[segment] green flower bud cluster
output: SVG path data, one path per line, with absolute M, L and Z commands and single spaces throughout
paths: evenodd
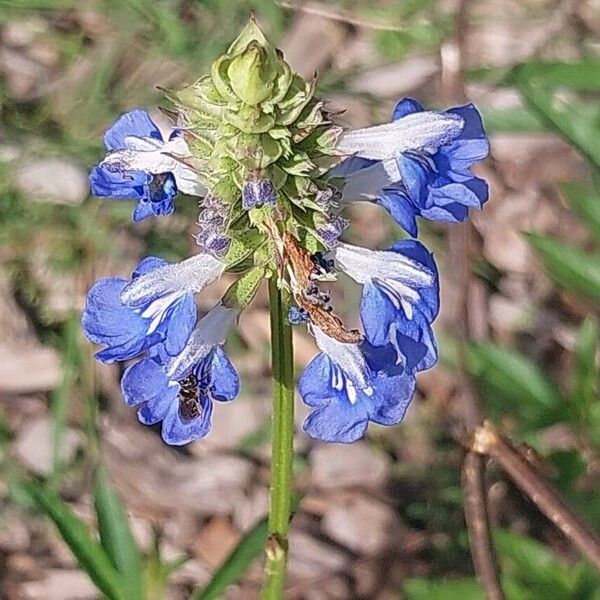
M 242 32 L 225 53 L 213 63 L 210 75 L 206 75 L 182 90 L 167 94 L 178 110 L 178 126 L 183 129 L 198 175 L 213 197 L 217 198 L 229 208 L 224 230 L 230 238 L 256 249 L 265 241 L 266 224 L 276 223 L 279 230 L 293 235 L 302 246 L 313 252 L 328 247 L 325 239 L 319 237 L 319 224 L 327 221 L 331 203 L 318 201 L 328 186 L 321 177 L 335 161 L 335 144 L 341 130 L 330 122 L 321 102 L 314 97 L 315 80 L 308 82 L 292 71 L 280 52 L 271 45 L 252 18 Z M 266 182 L 271 194 L 270 201 L 259 201 L 250 206 L 244 204 L 244 189 L 249 184 L 258 184 Z

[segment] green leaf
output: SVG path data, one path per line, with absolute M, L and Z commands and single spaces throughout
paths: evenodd
M 555 87 L 568 88 L 579 91 L 600 91 L 600 61 L 594 58 L 586 58 L 579 61 L 570 63 L 560 62 L 532 61 L 514 66 L 472 69 L 467 74 L 470 79 L 476 81 L 493 81 L 499 86 L 513 85 L 521 79 L 535 80 L 539 84 L 548 87 Z
M 597 323 L 591 318 L 587 318 L 582 325 L 578 333 L 575 350 L 575 363 L 574 378 L 573 399 L 577 405 L 585 409 L 590 405 L 594 398 L 597 379 L 596 354 L 598 343 L 599 332 Z
M 129 523 L 120 499 L 111 486 L 104 468 L 100 467 L 96 470 L 94 496 L 94 500 L 97 517 L 101 543 L 117 571 L 121 574 L 126 585 L 124 589 L 127 598 L 133 600 L 143 600 L 143 573 L 141 556 L 130 528 Z
M 57 484 L 61 468 L 61 445 L 66 425 L 68 408 L 70 395 L 77 376 L 79 349 L 78 341 L 79 319 L 78 315 L 71 315 L 64 325 L 62 354 L 63 374 L 61 384 L 51 395 L 52 427 L 52 469 L 51 476 L 53 484 Z
M 560 188 L 567 198 L 571 207 L 585 223 L 596 239 L 600 242 L 600 195 L 589 188 L 581 185 L 570 183 L 563 183 Z
M 192 600 L 211 600 L 221 598 L 227 587 L 239 581 L 251 564 L 263 551 L 267 539 L 268 527 L 267 518 L 264 518 L 255 525 L 240 541 L 236 547 L 217 571 L 204 589 L 200 590 L 193 596 Z
M 507 78 L 507 82 L 528 80 L 537 82 L 536 84 L 551 88 L 568 88 L 580 91 L 600 91 L 600 60 L 593 58 L 586 58 L 580 61 L 571 63 L 563 62 L 555 62 L 533 61 L 518 66 Z
M 573 581 L 568 568 L 559 562 L 548 548 L 537 541 L 512 532 L 499 530 L 494 532 L 494 542 L 502 562 L 503 572 L 508 579 L 514 580 L 525 585 L 527 590 L 538 593 L 531 597 L 551 597 L 556 600 L 570 600 L 570 593 L 573 585 Z
M 538 132 L 546 130 L 542 121 L 529 111 L 522 107 L 515 108 L 481 110 L 486 129 L 489 133 L 504 132 Z
M 597 141 L 600 130 L 598 123 L 600 112 L 598 106 L 585 104 L 557 97 L 556 94 L 524 76 L 517 79 L 517 87 L 526 104 L 549 128 L 554 130 L 580 151 L 600 171 L 600 146 Z
M 485 595 L 480 585 L 475 579 L 466 579 L 445 580 L 411 579 L 407 580 L 404 586 L 404 593 L 406 600 L 455 600 L 459 598 L 462 600 L 485 600 Z
M 526 234 L 528 242 L 542 261 L 550 276 L 560 285 L 575 293 L 579 293 L 594 299 L 600 299 L 600 258 L 541 234 L 535 233 Z
M 560 402 L 560 395 L 554 386 L 535 365 L 523 356 L 515 352 L 500 347 L 491 343 L 470 344 L 467 348 L 467 366 L 470 372 L 506 397 L 514 399 L 518 404 L 527 404 L 536 408 L 544 410 L 556 408 Z
M 23 484 L 22 488 L 43 513 L 54 522 L 62 537 L 78 560 L 80 566 L 89 576 L 101 592 L 111 600 L 128 600 L 122 593 L 123 581 L 113 566 L 108 556 L 99 543 L 92 538 L 85 523 L 76 516 L 68 505 L 54 492 L 46 488 L 38 482 L 32 480 Z

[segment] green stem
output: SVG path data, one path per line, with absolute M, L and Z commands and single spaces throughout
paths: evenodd
M 270 492 L 269 533 L 266 550 L 265 579 L 262 592 L 262 600 L 281 600 L 283 596 L 288 550 L 288 541 L 287 537 L 291 513 L 291 500 L 293 483 L 292 470 L 293 459 L 294 415 L 293 353 L 291 328 L 287 316 L 287 303 L 278 289 L 276 275 L 269 280 L 273 385 L 272 431 L 271 485 Z

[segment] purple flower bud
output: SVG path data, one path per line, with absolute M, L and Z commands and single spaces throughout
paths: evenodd
M 230 240 L 228 236 L 223 231 L 216 227 L 204 226 L 202 230 L 196 237 L 196 243 L 202 248 L 216 257 L 219 258 L 223 257 L 229 248 Z
M 330 220 L 326 221 L 318 225 L 316 231 L 320 239 L 327 247 L 332 248 L 336 246 L 338 239 L 348 225 L 348 220 L 347 220 L 340 216 L 330 217 Z
M 326 209 L 332 206 L 337 206 L 340 199 L 342 195 L 340 191 L 336 187 L 330 186 L 326 188 L 318 191 L 315 197 L 315 202 L 320 206 Z
M 245 182 L 242 193 L 242 204 L 244 209 L 249 209 L 266 204 L 269 205 L 275 205 L 277 201 L 277 196 L 275 188 L 271 180 L 267 179 L 260 179 L 255 181 L 249 181 Z

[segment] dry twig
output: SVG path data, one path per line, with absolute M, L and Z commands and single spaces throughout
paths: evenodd
M 486 334 L 486 324 L 479 326 L 472 322 L 471 315 L 483 312 L 470 310 L 473 300 L 473 292 L 478 284 L 473 278 L 470 269 L 471 247 L 473 243 L 474 233 L 470 222 L 453 229 L 450 238 L 450 252 L 454 259 L 458 288 L 461 292 L 455 328 L 457 337 L 462 341 L 459 358 L 461 377 L 460 388 L 458 392 L 461 427 L 464 431 L 472 432 L 483 423 L 483 415 L 479 401 L 470 381 L 465 364 L 464 345 L 472 337 L 478 338 Z M 473 562 L 477 576 L 483 587 L 488 600 L 505 600 L 499 579 L 497 562 L 492 541 L 490 523 L 487 506 L 485 482 L 485 459 L 472 451 L 467 451 L 463 461 L 462 476 L 465 516 Z M 441 46 L 442 86 L 449 101 L 463 100 L 465 96 L 464 69 L 464 55 L 468 26 L 468 0 L 461 0 L 456 14 L 454 35 Z M 481 294 L 474 297 L 478 301 L 484 301 Z
M 472 439 L 470 450 L 483 456 L 487 456 L 496 462 L 522 491 L 557 527 L 590 562 L 600 572 L 600 536 L 579 516 L 570 509 L 562 499 L 557 490 L 546 481 L 513 445 L 509 440 L 499 434 L 490 423 L 486 422 L 476 430 Z
M 341 22 L 355 27 L 380 31 L 401 31 L 405 28 L 401 26 L 387 23 L 365 20 L 347 11 L 335 11 L 330 8 L 322 6 L 316 3 L 311 3 L 305 4 L 300 1 L 294 2 L 287 0 L 279 0 L 277 3 L 282 7 Z
M 462 485 L 464 489 L 464 496 L 465 514 L 469 535 L 472 557 L 476 572 L 485 590 L 488 600 L 502 600 L 504 596 L 498 582 L 498 570 L 496 560 L 491 543 L 491 532 L 487 509 L 484 477 L 485 469 L 485 458 L 472 451 L 468 451 L 463 462 L 462 473 Z

